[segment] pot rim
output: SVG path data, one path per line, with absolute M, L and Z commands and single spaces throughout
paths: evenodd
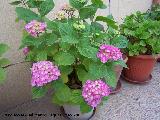
M 157 59 L 160 55 L 160 54 L 156 54 L 158 55 L 144 55 L 132 56 L 128 56 L 129 58 L 133 58 L 146 59 Z

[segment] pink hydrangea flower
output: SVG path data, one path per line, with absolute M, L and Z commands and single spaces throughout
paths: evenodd
M 108 85 L 104 82 L 101 80 L 91 81 L 93 80 L 87 80 L 85 84 L 83 86 L 82 95 L 84 99 L 87 103 L 89 105 L 94 108 L 97 107 L 98 103 L 99 105 L 101 101 L 104 96 L 108 96 L 110 93 L 110 89 Z
M 100 62 L 105 63 L 109 60 L 116 61 L 120 59 L 122 59 L 122 54 L 119 48 L 115 47 L 111 45 L 108 45 L 104 44 L 100 46 L 99 51 L 97 54 L 97 57 L 102 61 Z
M 57 66 L 52 63 L 53 62 L 47 61 L 39 61 L 41 62 L 34 63 L 31 69 L 32 75 L 31 85 L 34 86 L 38 86 L 36 87 L 42 86 L 53 81 L 58 79 L 61 74 L 60 75 L 60 71 Z
M 47 26 L 46 23 L 42 22 L 39 22 L 35 20 L 32 21 L 25 25 L 25 29 L 31 36 L 36 37 L 40 35 L 40 34 L 45 32 Z
M 23 52 L 25 56 L 29 53 L 30 49 L 28 47 L 24 47 L 26 48 L 23 48 Z

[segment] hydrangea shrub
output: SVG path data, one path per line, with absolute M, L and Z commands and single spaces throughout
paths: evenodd
M 24 6 L 22 7 L 17 6 L 16 9 L 18 20 L 23 20 L 26 24 L 24 27 L 22 42 L 20 48 L 23 48 L 24 53 L 27 61 L 32 61 L 33 65 L 31 69 L 32 73 L 32 81 L 31 81 L 33 88 L 32 90 L 34 98 L 38 98 L 44 96 L 48 89 L 50 88 L 54 89 L 53 99 L 53 103 L 61 105 L 66 104 L 73 104 L 80 105 L 81 112 L 88 112 L 92 109 L 96 107 L 108 97 L 110 92 L 110 87 L 114 87 L 116 84 L 116 79 L 115 75 L 114 66 L 118 64 L 123 66 L 124 64 L 122 57 L 121 48 L 126 48 L 128 40 L 118 32 L 118 27 L 112 16 L 105 17 L 103 16 L 97 16 L 96 13 L 98 9 L 105 9 L 106 7 L 102 0 L 69 0 L 69 4 L 64 4 L 60 9 L 58 13 L 53 14 L 54 19 L 52 21 L 45 16 L 54 8 L 53 0 L 24 0 L 25 2 L 17 2 Z M 106 23 L 106 26 L 103 26 L 102 22 Z M 33 10 L 37 9 L 36 14 Z M 12 4 L 17 4 L 13 2 Z M 91 89 L 95 86 L 93 90 Z

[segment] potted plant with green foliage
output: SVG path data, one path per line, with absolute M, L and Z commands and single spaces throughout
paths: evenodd
M 160 21 L 156 21 L 149 18 L 148 18 L 146 13 L 142 13 L 138 12 L 136 13 L 126 17 L 123 24 L 121 26 L 121 30 L 122 34 L 126 36 L 129 40 L 128 46 L 125 50 L 125 51 L 128 56 L 128 60 L 127 65 L 129 69 L 124 69 L 123 76 L 125 79 L 131 82 L 138 83 L 143 83 L 147 82 L 152 78 L 151 73 L 155 64 L 157 57 L 160 52 L 160 39 L 159 41 L 160 35 Z
M 147 11 L 147 17 L 153 20 L 155 20 L 160 21 L 160 5 L 158 4 L 153 4 L 150 10 Z M 160 62 L 160 58 L 159 57 L 157 61 Z
M 3 58 L 2 55 L 9 49 L 8 45 L 1 43 L 0 46 L 0 84 L 2 84 L 6 78 L 6 70 L 3 68 L 6 67 L 9 63 L 10 65 L 10 61 L 6 58 Z
M 53 89 L 53 97 L 52 102 L 61 106 L 62 106 L 64 113 L 71 115 L 69 119 L 81 119 L 85 120 L 90 118 L 98 105 L 107 100 L 110 93 L 110 88 L 115 87 L 117 83 L 116 79 L 115 66 L 120 65 L 126 68 L 126 65 L 122 57 L 122 54 L 119 48 L 125 48 L 127 45 L 127 39 L 118 32 L 118 27 L 113 19 L 109 17 L 100 16 L 96 16 L 97 9 L 102 9 L 106 8 L 102 0 L 69 0 L 70 5 L 64 5 L 58 13 L 54 20 L 50 20 L 45 17 L 54 7 L 54 3 L 53 0 L 29 0 L 25 1 L 22 1 L 10 3 L 14 5 L 23 4 L 23 7 L 17 6 L 16 11 L 18 16 L 18 20 L 24 20 L 26 24 L 21 45 L 20 48 L 23 48 L 23 51 L 26 56 L 26 61 L 32 61 L 33 65 L 31 69 L 32 77 L 31 84 L 32 86 L 33 98 L 39 98 L 45 95 L 48 89 Z M 106 29 L 98 20 L 107 24 Z M 33 12 L 31 8 L 37 9 L 38 13 Z M 77 113 L 80 116 L 76 116 Z

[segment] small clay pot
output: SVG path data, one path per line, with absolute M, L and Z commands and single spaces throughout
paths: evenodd
M 129 56 L 128 59 L 127 63 L 128 69 L 124 69 L 122 75 L 123 78 L 128 81 L 134 83 L 145 83 L 150 81 L 152 77 L 151 74 L 151 73 L 153 69 L 157 59 L 154 56 L 150 55 L 140 55 L 138 56 Z
M 111 88 L 111 93 L 109 94 L 114 94 L 118 93 L 121 89 L 121 85 L 122 87 L 121 83 L 120 78 L 123 68 L 122 66 L 118 65 L 116 65 L 114 71 L 115 69 L 116 76 L 117 84 L 115 88 Z M 123 60 L 124 58 L 125 64 L 127 62 L 128 58 L 126 55 L 123 55 Z
M 94 116 L 96 109 L 92 109 L 90 112 L 86 113 L 81 113 L 80 110 L 80 106 L 78 105 L 65 105 L 61 106 L 60 110 L 62 114 L 66 119 L 71 120 L 88 120 Z

